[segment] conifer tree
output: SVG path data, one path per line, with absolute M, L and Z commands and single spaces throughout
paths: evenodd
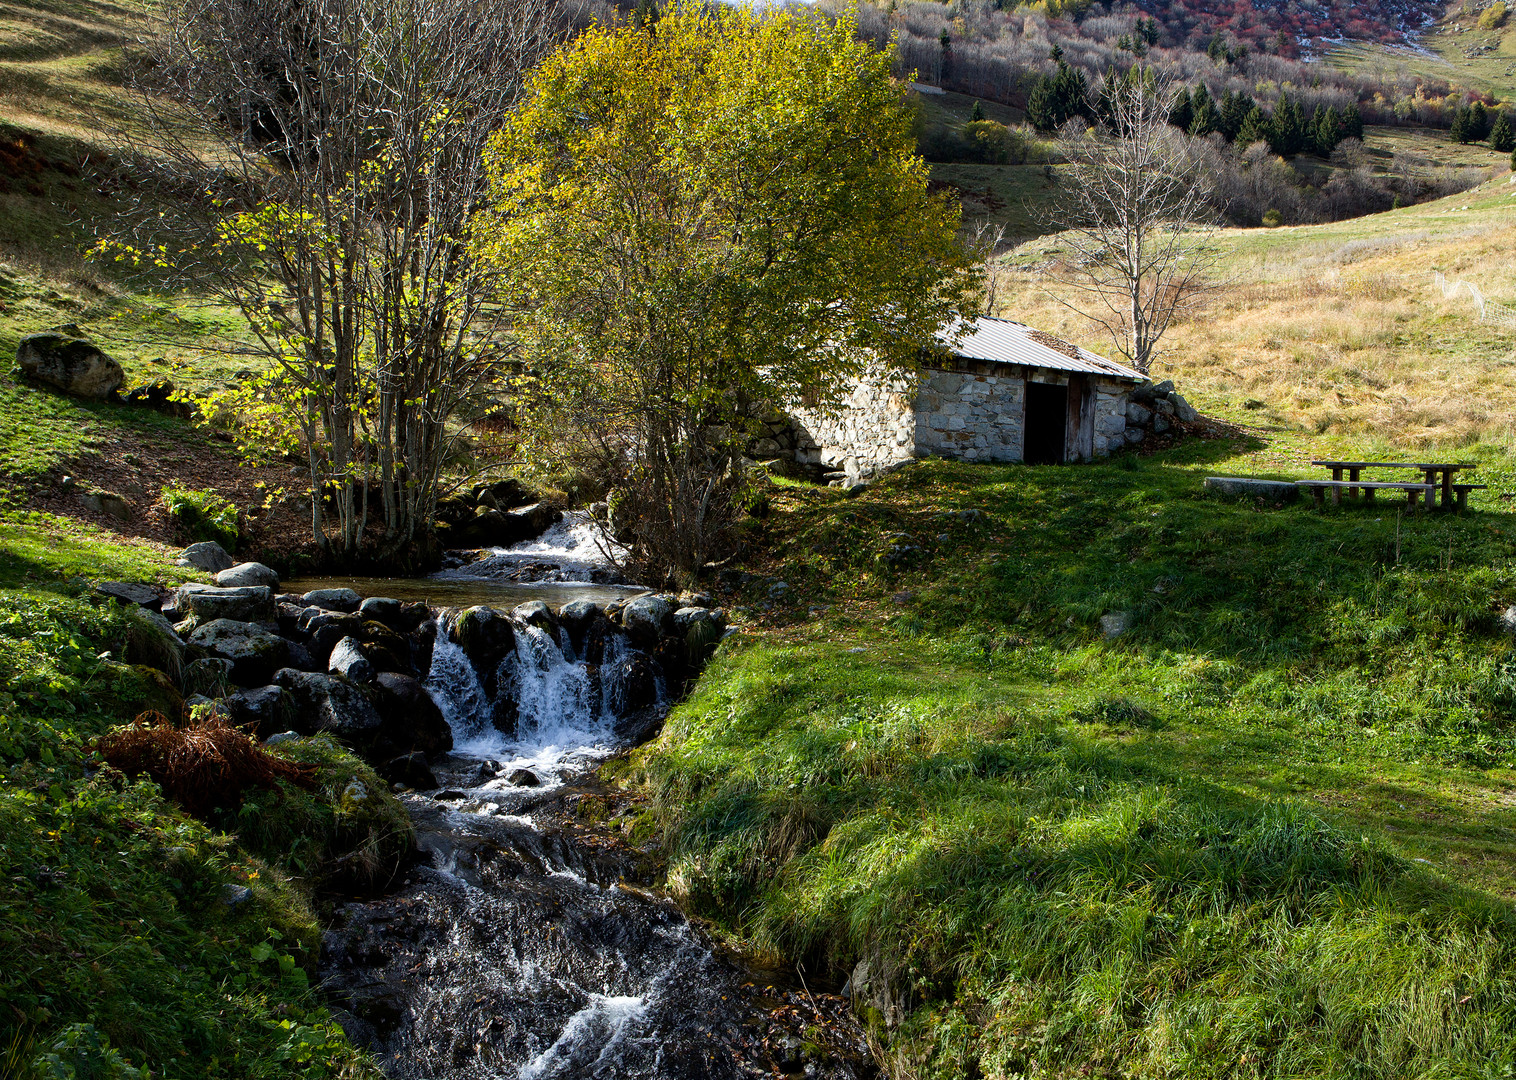
M 1286 94 L 1282 94 L 1271 124 L 1269 142 L 1275 154 L 1285 157 L 1297 155 L 1305 148 L 1307 131 L 1303 108 Z
M 1255 108 L 1252 100 L 1246 93 L 1240 93 L 1223 100 L 1221 130 L 1228 141 L 1237 141 L 1249 113 Z
M 1450 138 L 1458 143 L 1466 144 L 1474 140 L 1472 112 L 1467 105 L 1460 105 L 1455 111 L 1450 128 Z
M 1350 138 L 1363 139 L 1364 127 L 1361 113 L 1356 102 L 1351 102 L 1341 115 L 1340 128 L 1343 139 Z
M 1482 102 L 1476 101 L 1470 108 L 1470 119 L 1471 141 L 1480 141 L 1487 137 L 1491 129 L 1490 121 L 1487 110 Z
M 1335 107 L 1328 106 L 1325 110 L 1318 108 L 1313 116 L 1312 137 L 1316 153 L 1323 157 L 1329 156 L 1341 140 L 1340 123 Z
M 1255 103 L 1248 112 L 1240 128 L 1235 142 L 1243 148 L 1259 142 L 1269 142 L 1271 138 L 1271 119 Z
M 1192 106 L 1193 116 L 1189 130 L 1190 134 L 1195 137 L 1204 137 L 1219 129 L 1221 124 L 1221 116 L 1205 84 L 1201 83 L 1195 90 L 1192 96 Z
M 1174 102 L 1171 108 L 1169 119 L 1170 124 L 1185 131 L 1190 129 L 1194 116 L 1192 101 L 1189 91 L 1185 87 L 1180 87 L 1174 98 Z
M 1516 132 L 1511 123 L 1509 110 L 1502 110 L 1496 118 L 1489 137 L 1491 149 L 1502 153 L 1516 151 Z
M 981 102 L 976 99 L 971 110 L 969 119 L 971 123 L 985 120 L 985 114 Z

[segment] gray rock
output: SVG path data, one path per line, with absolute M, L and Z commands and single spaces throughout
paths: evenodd
M 393 629 L 400 629 L 403 611 L 403 606 L 399 600 L 383 597 L 373 597 L 363 600 L 358 610 L 363 619 L 376 621 Z
M 267 747 L 276 746 L 284 743 L 298 740 L 303 737 L 297 731 L 289 730 L 272 735 L 263 740 L 263 745 Z
M 1155 434 L 1162 434 L 1170 429 L 1171 423 L 1167 415 L 1160 412 L 1154 415 L 1152 421 L 1152 429 Z
M 1166 395 L 1171 393 L 1175 390 L 1175 385 L 1172 380 L 1163 380 L 1151 388 L 1154 395 Z
M 1164 399 L 1157 399 L 1153 405 L 1155 414 L 1161 415 L 1167 417 L 1172 417 L 1176 414 L 1177 408 L 1170 400 Z
M 273 592 L 277 592 L 280 583 L 278 574 L 266 565 L 256 562 L 244 562 L 217 573 L 215 580 L 217 585 L 223 587 L 262 586 L 267 587 Z
M 235 565 L 235 561 L 225 551 L 220 544 L 213 541 L 203 541 L 186 546 L 180 557 L 194 567 L 208 573 L 218 573 Z
M 293 698 L 280 686 L 268 685 L 235 693 L 226 698 L 224 704 L 236 724 L 249 727 L 261 738 L 286 729 L 295 719 L 295 706 Z
M 107 399 L 117 391 L 124 381 L 124 373 L 120 364 L 85 338 L 77 326 L 70 325 L 22 337 L 17 348 L 17 363 L 27 377 L 73 396 L 92 399 Z
M 556 633 L 557 620 L 551 608 L 544 601 L 536 600 L 520 604 L 513 608 L 511 614 L 514 619 L 526 624 L 543 630 L 551 635 Z
M 1114 640 L 1126 632 L 1130 627 L 1130 613 L 1123 611 L 1114 611 L 1101 616 L 1099 622 L 1103 636 L 1108 640 Z
M 181 615 L 207 621 L 226 619 L 243 622 L 276 623 L 277 609 L 273 599 L 273 591 L 265 586 L 247 586 L 228 588 L 195 583 L 180 586 L 175 595 L 175 606 Z
M 327 731 L 344 743 L 362 752 L 367 751 L 379 741 L 383 723 L 378 711 L 358 686 L 337 677 L 286 668 L 275 673 L 274 682 L 289 692 L 294 700 L 297 720 L 294 728 L 303 735 Z
M 157 586 L 140 583 L 116 582 L 100 582 L 94 586 L 94 592 L 122 602 L 156 610 L 161 606 L 162 592 Z
M 1152 411 L 1144 406 L 1136 402 L 1128 402 L 1126 409 L 1126 418 L 1129 423 L 1141 425 L 1148 423 L 1152 416 Z
M 1203 482 L 1203 490 L 1213 495 L 1226 498 L 1260 498 L 1272 503 L 1297 501 L 1300 496 L 1299 488 L 1292 482 L 1238 477 L 1206 477 Z
M 260 686 L 268 683 L 274 672 L 287 666 L 289 661 L 289 643 L 281 637 L 253 623 L 228 619 L 215 619 L 197 627 L 189 637 L 188 646 L 213 657 L 232 661 L 232 680 L 241 686 Z
M 1144 440 L 1146 433 L 1142 428 L 1134 427 L 1130 427 L 1126 429 L 1124 437 L 1128 444 L 1133 445 L 1140 443 Z
M 374 667 L 364 654 L 361 643 L 350 635 L 340 639 L 333 648 L 327 666 L 329 672 L 359 683 L 372 682 L 376 675 Z
M 220 896 L 221 902 L 229 907 L 236 908 L 251 900 L 253 895 L 252 891 L 249 887 L 226 882 L 222 888 Z
M 353 613 L 359 610 L 363 600 L 354 590 L 346 588 L 312 590 L 301 597 L 307 605 L 330 611 Z
M 540 786 L 540 778 L 532 771 L 525 769 L 516 769 L 510 773 L 507 779 L 510 784 L 519 787 L 535 787 Z
M 233 692 L 232 674 L 233 662 L 223 658 L 208 657 L 193 661 L 184 668 L 183 687 L 186 695 L 200 695 L 212 699 L 222 698 Z
M 605 614 L 600 606 L 588 600 L 577 600 L 563 606 L 558 614 L 558 620 L 577 641 L 594 621 Z
M 639 647 L 647 648 L 672 627 L 673 607 L 659 596 L 645 595 L 634 598 L 626 604 L 621 613 L 621 624 Z
M 1516 606 L 1506 607 L 1499 617 L 1499 625 L 1504 632 L 1516 637 Z
M 392 672 L 381 672 L 375 679 L 373 699 L 391 739 L 403 749 L 431 755 L 445 753 L 453 748 L 453 733 L 443 714 L 422 683 L 414 677 Z
M 130 519 L 132 515 L 130 505 L 125 498 L 112 492 L 96 490 L 82 495 L 81 500 L 85 507 L 95 513 L 124 521 Z
M 469 659 L 476 671 L 482 675 L 492 674 L 506 654 L 513 650 L 515 642 L 514 628 L 509 617 L 487 605 L 468 608 L 458 616 L 452 629 L 452 636 Z
M 1176 418 L 1182 422 L 1188 423 L 1194 421 L 1198 415 L 1195 409 L 1180 395 L 1176 393 L 1170 396 L 1170 400 L 1174 407 Z

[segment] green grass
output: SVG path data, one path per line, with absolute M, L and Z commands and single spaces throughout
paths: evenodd
M 1349 41 L 1326 52 L 1324 61 L 1349 72 L 1375 77 L 1419 77 L 1492 94 L 1498 101 L 1516 101 L 1516 20 L 1508 19 L 1505 27 L 1490 31 L 1478 30 L 1475 18 L 1462 14 L 1461 5 L 1454 5 L 1452 14 L 1416 38 L 1420 49 Z
M 1202 475 L 1231 471 L 1238 446 L 1196 443 L 1156 458 L 1068 468 L 914 465 L 853 499 L 778 490 L 757 565 L 825 614 L 781 607 L 764 615 L 765 629 L 725 645 L 695 693 L 631 769 L 648 786 L 671 856 L 669 885 L 747 947 L 804 963 L 808 976 L 842 982 L 861 959 L 875 972 L 861 1000 L 875 1015 L 899 1076 L 1497 1076 L 1516 1063 L 1515 861 L 1516 653 L 1495 616 L 1516 598 L 1516 521 L 1506 514 L 1401 517 L 1393 511 L 1268 509 L 1200 497 Z M 920 550 L 899 567 L 884 558 L 903 531 Z M 1105 641 L 1099 618 L 1125 610 L 1132 629 Z M 763 580 L 748 599 L 767 603 Z

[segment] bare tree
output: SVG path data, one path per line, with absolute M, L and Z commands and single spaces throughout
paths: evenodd
M 1213 184 L 1204 148 L 1167 123 L 1173 92 L 1147 72 L 1124 80 L 1104 98 L 1105 122 L 1098 130 L 1066 129 L 1059 137 L 1069 165 L 1061 172 L 1058 195 L 1040 215 L 1043 226 L 1059 233 L 1070 254 L 1051 275 L 1062 289 L 1051 293 L 1057 301 L 1106 328 L 1116 351 L 1137 371 L 1148 373 L 1159 341 L 1173 320 L 1213 288 L 1215 221 L 1211 198 Z
M 441 473 L 464 416 L 501 371 L 494 271 L 475 258 L 468 242 L 471 222 L 484 197 L 483 150 L 519 97 L 525 77 L 566 25 L 552 0 L 168 0 L 139 82 L 153 126 L 135 168 L 158 181 L 145 188 L 129 237 L 134 253 L 169 269 L 169 286 L 190 280 L 241 310 L 271 368 L 239 401 L 248 431 L 303 448 L 312 476 L 311 514 L 315 540 L 332 560 L 409 561 L 429 539 Z
M 998 224 L 981 221 L 974 226 L 973 234 L 968 246 L 979 261 L 983 284 L 983 307 L 985 314 L 993 316 L 997 310 L 1000 294 L 1009 271 L 1003 259 L 1015 246 L 1015 241 L 1007 243 L 1005 239 L 1007 227 L 1003 222 Z

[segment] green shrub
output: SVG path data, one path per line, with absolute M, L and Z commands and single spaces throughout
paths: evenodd
M 1262 216 L 1262 226 L 1270 228 L 1274 228 L 1282 225 L 1283 217 L 1280 211 L 1276 209 L 1268 209 Z
M 1483 30 L 1494 30 L 1504 25 L 1507 20 L 1508 14 L 1507 4 L 1502 0 L 1496 0 L 1481 13 L 1477 22 L 1479 28 Z
M 181 542 L 215 541 L 229 552 L 235 551 L 239 539 L 238 514 L 235 506 L 212 491 L 175 488 L 165 488 L 162 494 L 163 502 L 174 524 L 176 538 Z

